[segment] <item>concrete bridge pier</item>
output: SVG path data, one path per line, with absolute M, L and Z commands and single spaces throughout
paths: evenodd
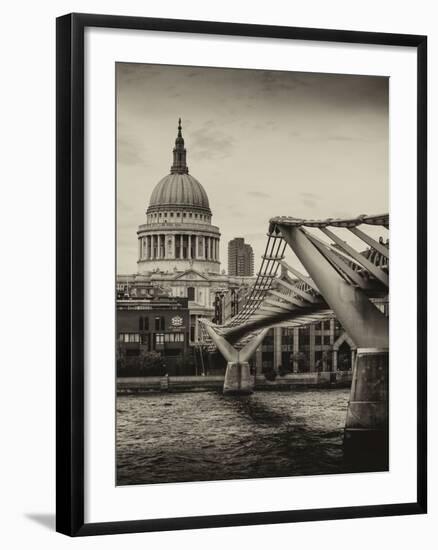
M 254 377 L 251 376 L 250 371 L 250 367 L 248 362 L 228 362 L 226 370 L 223 391 L 223 395 L 248 395 L 254 392 Z
M 254 390 L 254 380 L 250 373 L 249 359 L 262 342 L 264 337 L 269 329 L 269 327 L 263 329 L 250 340 L 243 348 L 239 350 L 229 343 L 224 336 L 218 334 L 210 324 L 204 323 L 205 328 L 212 339 L 223 356 L 227 361 L 227 365 L 224 382 L 223 393 L 226 395 L 250 395 Z
M 355 462 L 362 461 L 369 466 L 371 462 L 376 468 L 386 469 L 388 465 L 388 376 L 389 358 L 388 349 L 376 348 L 359 348 L 353 370 L 353 376 L 344 434 L 344 455 L 347 462 L 354 459 Z

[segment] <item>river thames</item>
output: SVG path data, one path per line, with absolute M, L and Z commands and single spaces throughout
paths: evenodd
M 117 401 L 117 485 L 252 478 L 342 473 L 356 471 L 361 469 L 344 461 L 342 439 L 349 394 L 349 389 L 309 389 L 298 391 L 276 391 L 258 392 L 246 397 L 225 397 L 220 392 L 164 393 L 118 396 Z

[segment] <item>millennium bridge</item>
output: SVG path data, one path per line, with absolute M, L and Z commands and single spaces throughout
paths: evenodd
M 232 395 L 252 394 L 255 382 L 250 373 L 249 360 L 270 328 L 276 326 L 297 327 L 317 322 L 335 315 L 357 347 L 344 433 L 344 447 L 355 454 L 359 453 L 387 455 L 388 435 L 388 383 L 389 319 L 376 303 L 388 300 L 389 284 L 389 241 L 369 235 L 372 226 L 389 229 L 389 214 L 343 219 L 307 220 L 290 217 L 274 217 L 269 222 L 266 246 L 260 270 L 240 312 L 223 325 L 219 326 L 206 319 L 199 320 L 203 332 L 210 345 L 218 349 L 227 362 L 223 392 Z M 286 261 L 285 252 L 291 252 L 308 273 L 303 273 Z M 286 280 L 277 277 L 280 265 L 290 277 Z M 356 248 L 350 242 L 361 243 Z

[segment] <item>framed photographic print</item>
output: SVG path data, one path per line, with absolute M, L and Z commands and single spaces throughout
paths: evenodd
M 71 13 L 57 19 L 57 531 L 72 536 L 426 513 L 426 37 L 421 36 Z

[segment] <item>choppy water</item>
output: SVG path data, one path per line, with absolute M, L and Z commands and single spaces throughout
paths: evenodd
M 117 484 L 122 485 L 131 484 L 232 479 L 337 473 L 353 470 L 346 467 L 343 460 L 342 438 L 349 392 L 347 388 L 290 392 L 258 392 L 248 397 L 227 397 L 215 392 L 162 394 L 156 393 L 132 396 L 118 396 L 117 404 Z

